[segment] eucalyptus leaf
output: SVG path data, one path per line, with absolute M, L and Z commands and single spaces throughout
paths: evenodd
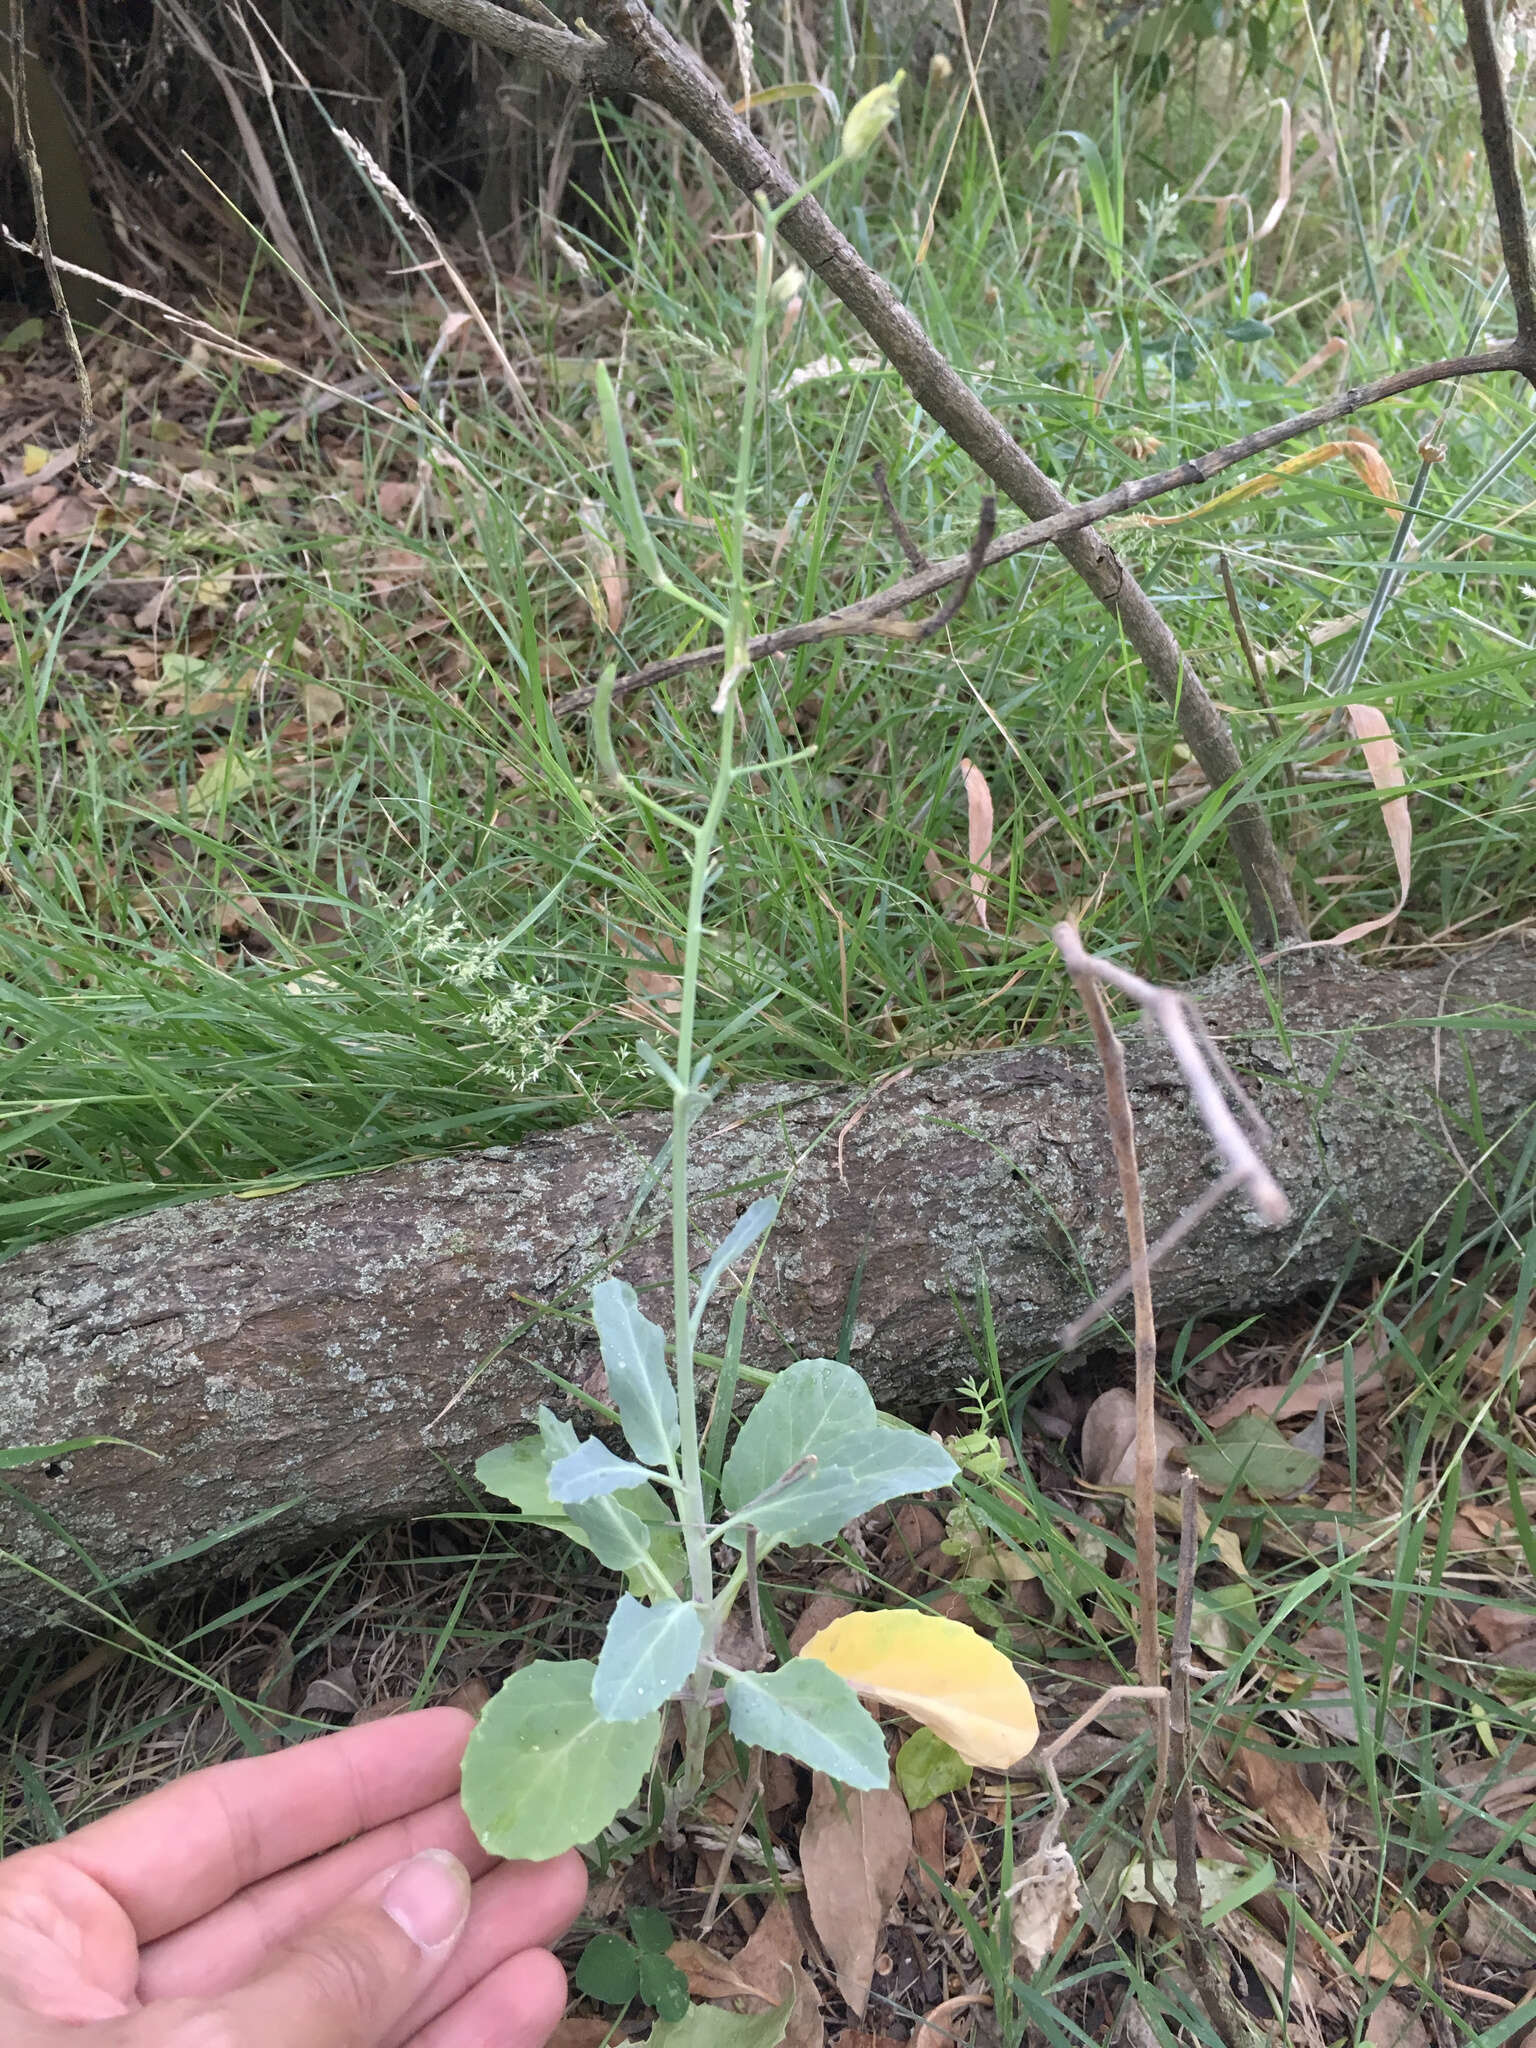
M 932 1439 L 880 1414 L 861 1375 L 837 1360 L 801 1360 L 777 1375 L 744 1422 L 722 1473 L 721 1498 L 732 1515 L 743 1513 L 757 1531 L 762 1549 L 775 1542 L 828 1542 L 853 1517 L 890 1499 L 951 1483 L 959 1470 L 947 1451 Z M 789 1469 L 813 1457 L 817 1464 L 781 1490 L 774 1491 Z
M 551 1500 L 557 1503 L 576 1503 L 646 1484 L 655 1476 L 644 1467 L 620 1458 L 597 1438 L 579 1440 L 576 1450 L 558 1459 L 549 1468 L 547 1485 Z
M 462 1764 L 462 1804 L 480 1843 L 493 1855 L 514 1859 L 545 1860 L 595 1838 L 636 1796 L 654 1755 L 660 1730 L 660 1714 L 619 1724 L 602 1721 L 591 1699 L 596 1667 L 589 1661 L 533 1662 L 512 1673 L 485 1707 L 469 1739 Z
M 677 1693 L 696 1668 L 704 1634 L 697 1609 L 681 1601 L 664 1601 L 649 1607 L 625 1593 L 610 1618 L 593 1685 L 593 1702 L 604 1722 L 627 1722 L 653 1712 Z
M 663 1465 L 681 1440 L 677 1395 L 666 1365 L 664 1332 L 641 1312 L 635 1290 L 625 1282 L 612 1277 L 597 1284 L 593 1292 L 593 1313 L 612 1396 L 629 1444 L 638 1457 L 650 1465 Z
M 1275 1498 L 1303 1491 L 1315 1481 L 1322 1461 L 1315 1453 L 1296 1447 L 1279 1428 L 1272 1417 L 1249 1412 L 1234 1418 L 1209 1441 L 1185 1448 L 1183 1459 L 1208 1489 L 1223 1493 L 1236 1484 L 1259 1498 Z
M 886 1788 L 891 1770 L 881 1730 L 847 1681 L 814 1660 L 799 1659 L 768 1673 L 736 1672 L 725 1681 L 725 1699 L 731 1731 L 738 1741 L 786 1754 L 860 1791 Z
M 746 1251 L 771 1225 L 777 1216 L 779 1205 L 778 1200 L 765 1198 L 753 1202 L 743 1213 L 712 1255 L 699 1279 L 691 1318 L 696 1329 L 700 1325 L 709 1300 L 726 1268 Z

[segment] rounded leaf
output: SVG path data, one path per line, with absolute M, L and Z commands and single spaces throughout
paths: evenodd
M 656 1751 L 660 1714 L 615 1724 L 599 1718 L 591 1697 L 595 1666 L 587 1660 L 566 1663 L 534 1662 L 513 1673 L 485 1708 L 469 1740 L 462 1764 L 462 1805 L 481 1844 L 495 1856 L 542 1861 L 595 1838 L 635 1798 Z
M 600 1931 L 589 1940 L 572 1973 L 572 1984 L 584 1995 L 604 2004 L 626 2005 L 640 1990 L 640 1959 L 634 1947 L 620 1935 Z
M 1006 1657 L 973 1629 L 939 1616 L 903 1609 L 848 1614 L 821 1631 L 799 1652 L 842 1676 L 861 1695 L 896 1707 L 938 1734 L 968 1764 L 1003 1770 L 1031 1751 L 1039 1736 L 1031 1691 Z

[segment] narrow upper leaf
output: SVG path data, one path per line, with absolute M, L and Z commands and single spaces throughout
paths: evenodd
M 484 1709 L 470 1737 L 462 1765 L 462 1804 L 481 1844 L 495 1856 L 542 1861 L 595 1838 L 635 1798 L 654 1755 L 660 1727 L 659 1713 L 624 1723 L 604 1722 L 591 1701 L 595 1667 L 587 1660 L 564 1663 L 534 1662 L 514 1672 Z
M 695 1607 L 680 1601 L 666 1601 L 648 1607 L 626 1593 L 620 1599 L 610 1620 L 596 1669 L 592 1696 L 597 1711 L 605 1722 L 627 1722 L 651 1712 L 675 1695 L 695 1670 L 702 1641 L 702 1624 Z
M 881 1730 L 847 1683 L 824 1666 L 798 1660 L 769 1673 L 736 1672 L 725 1683 L 725 1697 L 731 1731 L 740 1742 L 784 1753 L 860 1791 L 884 1788 L 889 1780 L 889 1763 Z
M 748 1249 L 776 1218 L 779 1206 L 777 1200 L 765 1198 L 752 1202 L 713 1253 L 698 1282 L 692 1315 L 695 1328 L 701 1322 L 706 1306 L 725 1269 Z
M 650 1465 L 663 1465 L 681 1440 L 677 1395 L 666 1366 L 664 1332 L 641 1313 L 633 1287 L 612 1277 L 597 1284 L 593 1293 L 593 1312 L 610 1389 L 629 1443 L 638 1457 Z
M 548 1475 L 548 1489 L 551 1499 L 558 1503 L 576 1503 L 648 1483 L 654 1475 L 638 1464 L 620 1458 L 597 1438 L 579 1440 L 576 1450 L 561 1457 L 551 1465 Z

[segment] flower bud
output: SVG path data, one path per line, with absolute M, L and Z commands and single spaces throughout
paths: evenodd
M 857 101 L 846 118 L 842 132 L 841 154 L 845 160 L 854 160 L 866 154 L 898 113 L 899 92 L 906 75 L 904 70 L 899 70 L 891 80 L 877 86 Z

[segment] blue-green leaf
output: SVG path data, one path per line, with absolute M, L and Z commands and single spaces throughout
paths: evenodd
M 587 1532 L 572 1519 L 570 1508 L 552 1502 L 547 1485 L 551 1457 L 541 1436 L 529 1436 L 489 1451 L 476 1462 L 475 1475 L 482 1488 L 517 1507 L 526 1520 L 551 1530 L 595 1553 L 595 1546 Z M 650 1530 L 650 1558 L 672 1585 L 679 1585 L 686 1571 L 685 1553 L 673 1511 L 651 1485 L 645 1483 L 613 1497 Z
M 792 1997 L 780 2007 L 760 2014 L 739 2015 L 722 2006 L 691 2004 L 682 2018 L 674 2023 L 660 2018 L 640 2048 L 777 2048 L 784 2036 L 793 2006 Z
M 652 1712 L 676 1694 L 696 1669 L 702 1641 L 702 1623 L 696 1610 L 686 1602 L 665 1600 L 649 1607 L 625 1593 L 611 1616 L 594 1678 L 593 1702 L 604 1722 L 626 1722 Z
M 648 1553 L 651 1539 L 645 1523 L 614 1496 L 561 1504 L 599 1561 L 613 1570 L 631 1569 Z M 552 1467 L 575 1453 L 577 1440 L 572 1426 L 542 1405 L 538 1412 L 540 1433 Z
M 736 1672 L 725 1683 L 725 1698 L 731 1731 L 740 1742 L 784 1753 L 858 1790 L 882 1789 L 889 1783 L 889 1764 L 881 1729 L 847 1682 L 822 1664 L 798 1660 L 769 1673 Z
M 664 1332 L 641 1313 L 633 1287 L 612 1277 L 597 1284 L 593 1292 L 593 1313 L 611 1393 L 631 1449 L 647 1464 L 662 1466 L 681 1440 L 677 1395 L 666 1365 Z
M 565 1663 L 533 1662 L 513 1673 L 488 1703 L 468 1740 L 462 1767 L 462 1804 L 481 1845 L 496 1856 L 542 1861 L 595 1838 L 636 1796 L 654 1755 L 660 1728 L 660 1714 L 624 1723 L 607 1723 L 598 1716 L 591 1697 L 595 1667 L 587 1660 Z
M 654 1475 L 638 1464 L 620 1458 L 597 1438 L 579 1440 L 576 1450 L 560 1458 L 550 1466 L 547 1483 L 551 1499 L 558 1503 L 577 1503 L 628 1489 L 649 1482 Z
M 692 1312 L 692 1321 L 695 1328 L 701 1323 L 707 1304 L 725 1269 L 748 1249 L 770 1226 L 778 1215 L 778 1200 L 765 1198 L 753 1202 L 742 1214 L 712 1255 L 699 1280 Z
M 721 1498 L 731 1514 L 743 1514 L 758 1531 L 760 1544 L 826 1542 L 854 1516 L 896 1496 L 946 1485 L 958 1474 L 955 1462 L 937 1441 L 880 1414 L 860 1374 L 836 1360 L 802 1360 L 776 1376 L 746 1419 L 722 1473 Z M 792 1467 L 813 1458 L 816 1464 L 787 1487 L 772 1491 Z

